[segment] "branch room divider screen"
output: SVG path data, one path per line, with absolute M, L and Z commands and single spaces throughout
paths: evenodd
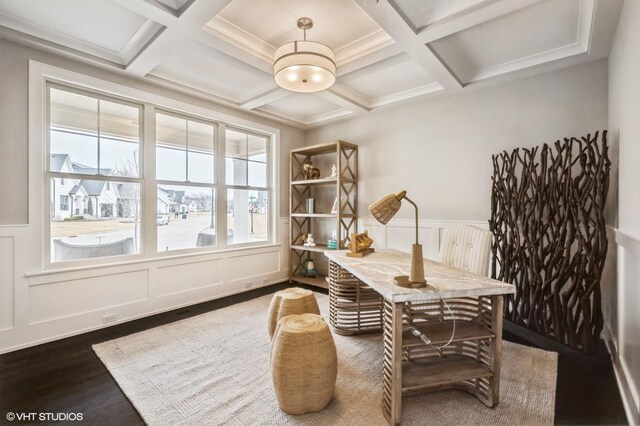
M 586 354 L 594 354 L 603 324 L 601 305 L 600 281 L 607 253 L 607 241 L 604 209 L 608 191 L 610 163 L 605 131 L 579 138 L 567 138 L 554 144 L 502 153 L 493 156 L 492 205 L 490 228 L 494 236 L 493 246 L 492 277 L 516 285 L 516 294 L 504 301 L 505 319 Z

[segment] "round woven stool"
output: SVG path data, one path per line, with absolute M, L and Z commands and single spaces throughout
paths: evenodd
M 280 409 L 288 414 L 301 414 L 323 410 L 330 402 L 334 393 L 337 374 L 337 357 L 335 344 L 330 330 L 322 317 L 314 314 L 285 316 L 279 322 L 272 342 L 271 353 L 271 368 L 273 384 Z
M 312 291 L 296 287 L 276 292 L 272 299 L 268 314 L 268 331 L 270 338 L 272 338 L 279 320 L 284 317 L 290 315 L 296 315 L 308 313 L 316 314 L 320 314 L 318 303 Z

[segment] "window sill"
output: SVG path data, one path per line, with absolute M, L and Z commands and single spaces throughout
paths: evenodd
M 282 243 L 266 243 L 261 245 L 256 245 L 241 247 L 228 248 L 220 250 L 199 252 L 194 252 L 170 255 L 158 254 L 153 257 L 148 257 L 144 258 L 92 265 L 87 265 L 62 268 L 53 267 L 40 271 L 24 273 L 26 278 L 39 277 L 57 274 L 108 268 L 148 263 L 155 263 L 169 260 L 194 258 L 198 257 L 219 255 L 229 253 L 282 247 Z

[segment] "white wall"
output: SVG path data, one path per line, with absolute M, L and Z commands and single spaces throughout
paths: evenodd
M 614 143 L 619 147 L 618 204 L 618 228 L 616 232 L 616 241 L 618 245 L 618 304 L 617 329 L 611 330 L 611 347 L 617 357 L 614 364 L 622 389 L 628 417 L 631 423 L 640 424 L 640 311 L 638 307 L 640 300 L 640 171 L 638 164 L 640 158 L 640 56 L 638 48 L 640 41 L 640 2 L 635 0 L 626 0 L 620 15 L 620 19 L 609 59 L 609 126 Z
M 212 299 L 285 280 L 288 276 L 288 221 L 285 217 L 278 220 L 276 243 L 258 248 L 229 250 L 223 252 L 152 258 L 101 266 L 59 271 L 42 271 L 42 213 L 41 198 L 33 194 L 38 187 L 39 173 L 33 170 L 32 179 L 28 180 L 29 164 L 41 164 L 40 149 L 29 149 L 29 143 L 39 139 L 35 133 L 29 138 L 29 59 L 147 93 L 208 110 L 214 115 L 224 114 L 279 130 L 279 157 L 283 166 L 279 171 L 281 190 L 278 202 L 282 216 L 288 213 L 288 150 L 303 145 L 304 131 L 271 121 L 111 72 L 6 41 L 0 40 L 0 168 L 0 264 L 0 353 L 102 327 L 104 316 L 115 314 L 120 322 Z M 42 108 L 35 101 L 36 109 Z

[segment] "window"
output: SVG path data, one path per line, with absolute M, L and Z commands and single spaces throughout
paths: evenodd
M 247 130 L 227 127 L 224 123 L 185 113 L 162 110 L 149 103 L 141 103 L 49 82 L 47 88 L 48 102 L 46 179 L 50 206 L 47 231 L 48 263 L 70 262 L 130 255 L 156 256 L 180 250 L 198 251 L 260 244 L 271 240 L 272 173 L 271 160 L 272 140 L 270 136 Z M 150 138 L 145 129 L 155 129 L 155 140 Z M 142 126 L 142 116 L 153 122 Z M 142 236 L 142 229 L 150 231 Z M 153 113 L 145 115 L 145 109 Z
M 49 232 L 50 262 L 59 262 L 140 253 L 141 191 L 140 166 L 140 138 L 141 106 L 97 95 L 51 85 L 49 89 L 48 163 L 47 168 L 51 194 L 51 208 Z
M 69 196 L 67 195 L 61 195 L 60 198 L 60 210 L 63 211 L 69 210 Z M 61 179 L 62 183 L 63 186 L 64 184 L 63 179 Z
M 229 128 L 226 131 L 225 157 L 227 196 L 227 220 L 229 231 L 233 236 L 233 244 L 252 242 L 265 241 L 269 238 L 269 196 L 268 151 L 269 139 L 264 136 Z
M 157 190 L 157 247 L 159 251 L 217 246 L 216 216 L 215 159 L 215 144 L 216 124 L 161 112 L 156 115 L 156 168 Z

